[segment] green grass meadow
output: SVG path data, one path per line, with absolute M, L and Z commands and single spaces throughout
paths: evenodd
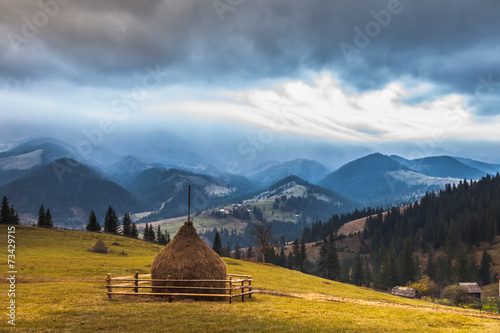
M 400 298 L 368 289 L 340 283 L 269 265 L 224 258 L 229 273 L 253 275 L 255 288 L 263 291 L 244 302 L 237 298 L 232 304 L 222 302 L 180 301 L 170 303 L 147 297 L 115 296 L 111 301 L 107 299 L 105 278 L 107 273 L 117 276 L 132 275 L 136 270 L 142 274 L 149 273 L 149 268 L 155 254 L 161 250 L 161 246 L 122 237 L 84 232 L 52 230 L 27 227 L 16 227 L 16 327 L 9 326 L 6 308 L 8 304 L 8 283 L 2 283 L 0 294 L 0 304 L 1 308 L 0 331 L 41 332 L 214 332 L 390 332 L 394 331 L 411 332 L 500 332 L 500 316 L 484 313 L 474 310 L 446 307 L 423 301 Z M 7 245 L 6 226 L 1 226 L 0 254 L 3 258 L 0 262 L 0 275 L 4 282 L 7 276 Z M 112 249 L 110 254 L 89 253 L 88 248 L 101 238 Z M 128 256 L 119 256 L 121 251 L 126 252 Z

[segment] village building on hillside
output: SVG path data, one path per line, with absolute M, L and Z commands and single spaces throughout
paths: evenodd
M 409 287 L 395 286 L 392 290 L 391 294 L 397 296 L 409 298 L 417 298 L 418 294 L 417 290 L 416 290 L 413 288 Z
M 457 283 L 462 287 L 464 287 L 467 291 L 468 295 L 472 297 L 480 300 L 481 299 L 482 291 L 478 284 L 479 283 L 473 282 L 459 282 L 461 283 Z

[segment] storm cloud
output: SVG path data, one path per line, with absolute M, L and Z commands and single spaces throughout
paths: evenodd
M 345 92 L 362 93 L 381 90 L 395 81 L 414 92 L 401 101 L 410 105 L 433 101 L 451 95 L 461 95 L 465 105 L 479 121 L 486 121 L 500 112 L 500 39 L 500 2 L 485 0 L 474 1 L 350 0 L 221 0 L 145 1 L 123 0 L 7 0 L 0 3 L 0 88 L 14 90 L 57 82 L 78 87 L 102 87 L 110 90 L 131 89 L 147 68 L 159 68 L 170 75 L 163 85 L 193 87 L 200 89 L 249 89 L 282 81 L 303 80 L 311 83 L 310 73 L 331 72 Z

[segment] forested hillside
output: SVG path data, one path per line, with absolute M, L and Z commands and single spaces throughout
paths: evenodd
M 475 249 L 482 242 L 493 243 L 500 230 L 500 174 L 494 177 L 488 176 L 478 181 L 464 181 L 455 186 L 447 185 L 445 189 L 435 193 L 425 194 L 420 203 L 416 202 L 402 210 L 394 208 L 384 216 L 380 214 L 367 220 L 363 240 L 366 244 L 365 250 L 371 254 L 371 261 L 376 275 L 385 276 L 383 285 L 387 285 L 388 275 L 392 275 L 389 281 L 403 283 L 416 279 L 421 271 L 443 286 L 458 281 L 476 281 L 482 284 L 490 283 L 494 272 L 482 266 L 489 266 L 491 259 L 485 252 L 480 266 L 478 256 Z M 390 266 L 394 266 L 398 253 L 400 265 L 404 260 L 405 253 L 409 269 L 406 275 L 388 272 Z M 422 252 L 427 259 L 426 264 L 420 266 L 408 253 Z

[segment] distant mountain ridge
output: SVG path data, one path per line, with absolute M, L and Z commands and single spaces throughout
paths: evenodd
M 304 159 L 297 159 L 285 162 L 273 163 L 270 165 L 249 176 L 250 179 L 258 183 L 258 186 L 267 187 L 280 180 L 288 176 L 294 175 L 311 183 L 315 183 L 325 177 L 330 171 L 327 167 L 320 163 L 315 161 Z
M 332 190 L 352 200 L 365 203 L 372 206 L 383 205 L 397 201 L 414 200 L 419 186 L 409 185 L 392 175 L 393 172 L 412 172 L 413 170 L 408 167 L 385 155 L 378 153 L 374 153 L 350 162 L 328 175 L 318 183 L 319 185 Z
M 103 216 L 110 204 L 119 215 L 128 212 L 138 212 L 144 210 L 145 205 L 132 194 L 117 184 L 104 178 L 86 166 L 68 158 L 63 158 L 55 161 L 50 164 L 42 166 L 18 179 L 0 187 L 0 195 L 6 195 L 20 213 L 30 213 L 36 216 L 39 208 L 42 204 L 51 210 L 55 222 L 70 222 L 80 224 L 85 222 L 91 209 L 95 211 L 98 216 Z
M 408 160 L 398 156 L 392 155 L 390 157 L 402 164 L 415 171 L 428 176 L 445 178 L 478 179 L 484 176 L 487 172 L 481 170 L 461 162 L 456 158 L 448 156 L 438 156 L 421 158 L 412 160 Z M 471 162 L 475 161 L 470 160 Z

